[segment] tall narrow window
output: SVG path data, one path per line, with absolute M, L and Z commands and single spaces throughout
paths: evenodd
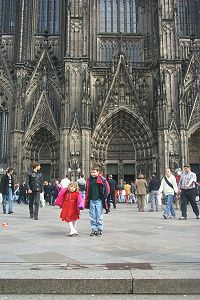
M 198 0 L 179 0 L 179 30 L 180 36 L 195 36 L 199 37 L 200 35 L 200 1 Z
M 13 4 L 14 0 L 0 0 L 0 20 L 1 32 L 4 34 L 11 34 L 13 33 L 14 21 L 14 15 Z
M 59 0 L 38 0 L 38 30 L 37 30 L 39 34 L 43 33 L 46 31 L 50 34 L 55 35 L 59 34 Z
M 0 96 L 0 164 L 7 164 L 8 160 L 8 117 L 9 115 L 7 105 L 7 101 L 4 95 L 1 91 Z
M 138 7 L 138 0 L 99 0 L 100 14 L 100 32 L 103 33 L 115 33 L 119 32 L 126 33 L 137 33 L 137 29 Z

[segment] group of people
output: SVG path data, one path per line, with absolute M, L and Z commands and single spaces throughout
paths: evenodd
M 76 183 L 71 182 L 67 175 L 60 181 L 55 181 L 55 189 L 51 189 L 47 181 L 43 183 L 40 162 L 33 162 L 32 171 L 28 173 L 26 184 L 26 188 L 29 199 L 29 207 L 30 217 L 37 221 L 40 203 L 40 195 L 43 190 L 46 198 L 53 195 L 53 204 L 60 206 L 61 210 L 60 216 L 61 220 L 69 224 L 70 231 L 69 235 L 70 237 L 78 235 L 76 227 L 76 223 L 80 216 L 80 211 L 85 208 L 89 210 L 91 231 L 90 236 L 102 236 L 104 225 L 103 216 L 103 209 L 105 209 L 107 215 L 110 211 L 110 201 L 112 201 L 114 209 L 116 208 L 116 196 L 115 192 L 117 188 L 117 184 L 110 174 L 107 180 L 100 171 L 98 166 L 91 167 L 90 176 L 85 180 L 82 174 Z M 196 174 L 192 172 L 189 165 L 183 166 L 183 172 L 176 177 L 171 173 L 170 169 L 166 169 L 166 173 L 161 182 L 153 175 L 149 183 L 145 180 L 143 175 L 140 174 L 133 185 L 128 184 L 127 193 L 131 194 L 132 188 L 136 194 L 139 212 L 144 212 L 145 200 L 147 192 L 147 186 L 150 193 L 151 207 L 151 211 L 159 211 L 159 195 L 163 194 L 165 199 L 166 204 L 163 215 L 164 219 L 175 218 L 175 211 L 172 203 L 180 196 L 180 206 L 182 214 L 179 219 L 183 220 L 187 219 L 187 203 L 190 202 L 194 213 L 199 220 L 199 210 L 196 202 L 197 184 L 197 179 Z M 2 201 L 3 213 L 6 214 L 6 203 L 8 199 L 8 214 L 13 214 L 13 209 L 12 204 L 14 189 L 13 168 L 8 168 L 6 173 L 1 179 L 0 191 L 2 194 Z
M 173 203 L 175 203 L 178 209 L 180 204 L 181 213 L 183 214 L 179 218 L 179 220 L 183 220 L 187 219 L 187 204 L 190 203 L 192 207 L 193 211 L 196 216 L 196 219 L 199 219 L 199 209 L 196 201 L 196 197 L 198 193 L 197 178 L 196 174 L 191 171 L 190 165 L 184 165 L 182 172 L 177 173 L 176 177 L 172 174 L 169 168 L 166 169 L 165 175 L 162 179 L 160 184 L 159 178 L 158 180 L 155 175 L 153 175 L 148 185 L 142 174 L 138 176 L 138 178 L 135 182 L 136 191 L 138 203 L 138 207 L 139 211 L 144 211 L 145 199 L 147 192 L 147 187 L 150 194 L 151 211 L 159 211 L 159 198 L 163 197 L 165 205 L 163 216 L 164 219 L 173 218 L 176 216 Z

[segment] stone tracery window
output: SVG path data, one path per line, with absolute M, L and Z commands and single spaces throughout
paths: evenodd
M 8 155 L 8 122 L 9 114 L 8 110 L 7 103 L 8 102 L 4 94 L 1 91 L 0 96 L 0 164 L 7 164 L 8 160 L 7 153 Z
M 99 0 L 100 18 L 99 26 L 100 30 L 98 30 L 102 33 L 137 33 L 137 29 L 138 7 L 138 0 Z
M 46 30 L 49 34 L 53 35 L 55 35 L 59 34 L 59 0 L 38 0 L 38 26 L 37 30 L 40 34 L 45 32 Z
M 179 20 L 179 28 L 180 36 L 200 36 L 200 1 L 198 0 L 180 0 L 178 1 L 179 7 L 178 6 Z
M 14 10 L 13 8 L 14 4 L 14 0 L 0 0 L 0 26 L 2 34 L 11 34 L 13 33 L 14 21 Z

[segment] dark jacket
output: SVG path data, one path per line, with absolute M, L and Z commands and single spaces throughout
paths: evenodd
M 5 195 L 8 195 L 9 179 L 8 175 L 6 174 L 2 176 L 1 181 L 0 188 L 0 192 Z M 11 176 L 11 184 L 12 192 L 14 195 L 14 180 L 12 174 Z
M 103 208 L 106 209 L 107 209 L 107 204 L 106 200 L 108 196 L 109 192 L 108 187 L 109 186 L 106 180 L 103 176 L 98 176 L 96 181 L 98 185 L 100 198 L 102 200 L 103 204 Z M 90 193 L 90 186 L 92 177 L 90 176 L 86 181 L 86 194 L 85 201 L 86 199 L 85 207 L 88 208 L 90 207 L 90 202 L 91 198 Z
M 149 191 L 149 192 L 154 191 L 158 191 L 160 187 L 160 181 L 158 179 L 154 178 L 149 182 L 149 189 L 148 187 Z
M 33 192 L 37 192 L 36 191 L 42 192 L 43 188 L 43 181 L 42 174 L 39 172 L 35 172 L 33 171 L 28 174 L 26 183 L 28 191 L 29 189 Z
M 117 188 L 117 184 L 115 180 L 113 179 L 108 179 L 108 181 L 110 188 L 110 192 L 114 192 Z

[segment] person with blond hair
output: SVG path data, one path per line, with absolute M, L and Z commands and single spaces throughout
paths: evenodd
M 80 219 L 80 210 L 84 210 L 84 199 L 79 191 L 76 183 L 71 182 L 68 186 L 67 188 L 63 188 L 59 194 L 58 197 L 55 202 L 56 204 L 56 201 L 61 201 L 61 205 L 60 203 L 62 209 L 60 214 L 60 218 L 64 221 L 68 223 L 70 230 L 69 237 L 75 236 L 79 234 L 78 233 L 76 229 L 76 224 L 78 219 Z
M 144 178 L 144 176 L 143 174 L 139 174 L 138 177 L 135 182 L 136 193 L 138 202 L 138 206 L 139 212 L 144 212 L 145 203 L 145 199 L 147 194 L 147 182 Z

